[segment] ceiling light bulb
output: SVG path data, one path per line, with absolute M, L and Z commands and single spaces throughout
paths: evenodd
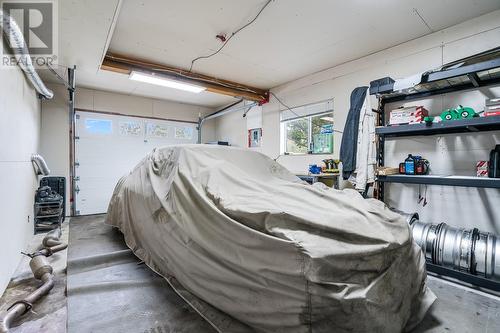
M 131 80 L 157 85 L 191 92 L 195 93 L 199 93 L 207 89 L 198 85 L 189 84 L 174 80 L 159 76 L 142 73 L 140 72 L 132 71 L 129 77 Z

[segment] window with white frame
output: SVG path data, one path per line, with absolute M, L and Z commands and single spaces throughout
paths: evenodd
M 281 112 L 281 139 L 282 153 L 287 154 L 333 154 L 333 99 L 325 101 L 293 108 L 285 110 Z

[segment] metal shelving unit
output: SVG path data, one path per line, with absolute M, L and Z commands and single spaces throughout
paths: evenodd
M 376 87 L 373 92 L 370 88 L 370 94 L 377 94 L 379 102 L 377 120 L 379 125 L 376 130 L 378 140 L 377 149 L 377 158 L 378 166 L 385 166 L 385 141 L 389 138 L 397 139 L 398 137 L 421 136 L 444 134 L 454 134 L 500 130 L 500 116 L 483 117 L 429 124 L 419 124 L 395 126 L 386 126 L 385 107 L 388 103 L 416 100 L 449 93 L 476 89 L 500 84 L 500 47 L 495 49 L 449 64 L 438 70 L 424 73 L 419 84 L 404 91 L 393 91 L 394 80 L 386 78 L 385 83 Z M 419 184 L 487 188 L 500 188 L 500 179 L 447 175 L 432 175 L 422 176 L 400 175 L 391 175 L 389 176 L 379 176 L 377 180 L 378 189 L 377 194 L 379 199 L 384 201 L 385 183 L 391 183 Z M 500 283 L 462 272 L 456 271 L 432 264 L 427 262 L 427 270 L 436 274 L 449 276 L 482 287 L 496 291 L 500 291 Z
M 500 47 L 483 53 L 445 65 L 440 70 L 432 71 L 422 74 L 421 82 L 415 86 L 403 91 L 393 91 L 394 80 L 389 81 L 384 85 L 378 86 L 375 92 L 370 91 L 371 95 L 376 93 L 379 101 L 376 133 L 378 138 L 377 157 L 378 166 L 385 166 L 385 140 L 391 138 L 445 134 L 453 134 L 488 131 L 500 130 L 500 116 L 482 117 L 428 124 L 418 124 L 394 126 L 386 126 L 385 107 L 389 103 L 415 100 L 448 93 L 474 89 L 500 84 Z M 378 177 L 378 198 L 384 201 L 385 183 L 403 183 L 490 188 L 499 188 L 499 180 L 476 177 L 444 176 L 415 176 L 396 175 Z

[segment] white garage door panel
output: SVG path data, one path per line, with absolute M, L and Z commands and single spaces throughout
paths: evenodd
M 172 144 L 196 143 L 197 137 L 196 124 L 171 121 L 155 120 L 141 118 L 77 111 L 76 113 L 75 168 L 76 200 L 75 200 L 77 215 L 83 215 L 103 213 L 107 211 L 108 204 L 117 181 L 126 174 L 156 147 Z

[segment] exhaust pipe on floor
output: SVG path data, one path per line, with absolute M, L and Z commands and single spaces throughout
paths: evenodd
M 61 234 L 61 229 L 59 228 L 47 233 L 42 242 L 44 248 L 41 250 L 27 255 L 31 257 L 30 268 L 35 278 L 43 282 L 41 286 L 22 300 L 18 300 L 13 303 L 4 314 L 0 316 L 0 333 L 7 333 L 9 330 L 12 323 L 18 318 L 22 316 L 31 310 L 33 306 L 33 304 L 49 292 L 54 287 L 54 280 L 53 269 L 46 258 L 52 255 L 52 254 L 66 249 L 68 245 L 60 241 Z
M 493 280 L 500 281 L 500 238 L 493 234 L 479 231 L 477 228 L 469 229 L 454 227 L 450 226 L 445 223 L 435 224 L 430 224 L 419 221 L 418 214 L 403 214 L 411 226 L 413 238 L 422 249 L 428 262 L 448 268 Z

